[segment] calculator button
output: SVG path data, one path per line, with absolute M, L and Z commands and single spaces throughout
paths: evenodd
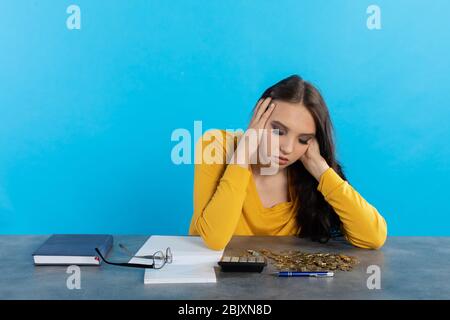
M 231 261 L 231 257 L 227 256 L 226 256 L 222 258 L 222 261 L 225 262 L 230 262 Z
M 257 257 L 257 261 L 255 262 L 262 263 L 264 262 L 264 258 L 262 257 Z
M 239 257 L 232 257 L 231 260 L 231 262 L 238 262 L 239 261 Z
M 247 262 L 247 257 L 240 257 L 239 262 Z
M 253 263 L 257 262 L 256 261 L 256 257 L 249 257 L 248 260 L 248 262 Z

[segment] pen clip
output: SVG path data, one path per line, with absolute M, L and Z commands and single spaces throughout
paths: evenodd
M 311 276 L 315 277 L 332 277 L 334 276 L 334 272 L 326 272 L 328 273 L 320 274 L 315 274 Z

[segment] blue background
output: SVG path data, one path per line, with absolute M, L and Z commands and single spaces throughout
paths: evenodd
M 87 233 L 102 232 L 133 234 L 187 234 L 192 212 L 193 165 L 173 165 L 170 155 L 174 143 L 170 138 L 173 130 L 179 128 L 193 129 L 194 120 L 203 120 L 203 128 L 246 128 L 252 108 L 263 89 L 295 72 L 318 86 L 327 101 L 335 127 L 338 154 L 350 182 L 386 218 L 390 235 L 450 235 L 449 175 L 450 63 L 449 21 L 450 1 L 352 1 L 278 1 L 243 0 L 203 1 L 26 1 L 0 0 L 0 233 L 13 234 L 79 232 Z M 381 7 L 382 30 L 368 30 L 366 9 L 372 3 Z M 81 7 L 81 30 L 68 30 L 66 9 L 72 3 Z

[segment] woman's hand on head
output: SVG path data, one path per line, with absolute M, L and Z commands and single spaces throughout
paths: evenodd
M 247 131 L 250 129 L 264 129 L 267 120 L 271 114 L 275 107 L 275 103 L 273 102 L 271 97 L 267 97 L 263 99 L 260 99 L 257 103 L 256 107 L 249 125 L 247 129 Z
M 255 159 L 258 151 L 258 146 L 261 141 L 262 135 L 260 135 L 258 131 L 264 129 L 268 119 L 272 113 L 276 106 L 271 97 L 267 97 L 259 100 L 256 105 L 252 118 L 248 127 L 244 134 L 241 137 L 235 152 L 233 156 L 236 163 L 248 169 L 251 159 Z M 254 138 L 256 133 L 258 138 L 256 144 Z M 246 145 L 248 145 L 248 151 L 246 146 Z M 245 142 L 247 139 L 248 143 Z
M 321 176 L 329 167 L 325 159 L 321 156 L 320 152 L 320 148 L 316 138 L 310 139 L 307 150 L 300 159 L 304 166 L 308 171 L 309 173 L 315 177 L 318 182 Z

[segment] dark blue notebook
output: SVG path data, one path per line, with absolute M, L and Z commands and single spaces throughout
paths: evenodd
M 95 251 L 95 247 L 99 249 L 102 255 L 106 257 L 113 244 L 113 239 L 112 235 L 92 234 L 56 234 L 58 235 L 53 235 L 48 239 L 33 253 L 34 263 L 37 265 L 100 265 L 100 260 Z

